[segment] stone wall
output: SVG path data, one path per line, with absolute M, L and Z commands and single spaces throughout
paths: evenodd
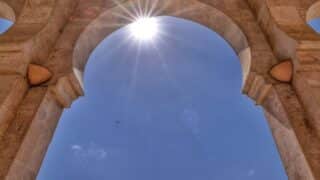
M 0 16 L 14 21 L 13 27 L 0 37 L 0 179 L 17 180 L 24 180 L 35 179 L 63 109 L 70 107 L 73 101 L 83 94 L 83 84 L 82 79 L 87 61 L 89 56 L 96 46 L 107 36 L 129 22 L 123 17 L 127 12 L 123 9 L 137 6 L 138 0 L 122 0 L 115 3 L 111 0 L 0 0 Z M 188 19 L 206 26 L 221 35 L 233 48 L 238 55 L 243 69 L 243 92 L 263 107 L 282 159 L 290 180 L 307 180 L 320 179 L 320 72 L 320 36 L 307 25 L 307 21 L 320 16 L 320 4 L 315 0 L 161 0 L 156 7 L 158 16 L 167 15 Z

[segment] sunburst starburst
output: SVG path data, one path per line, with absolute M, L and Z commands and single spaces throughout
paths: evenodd
M 135 39 L 139 41 L 152 41 L 159 33 L 159 23 L 157 18 L 155 17 L 141 16 L 143 17 L 139 17 L 129 25 L 129 28 L 131 36 Z

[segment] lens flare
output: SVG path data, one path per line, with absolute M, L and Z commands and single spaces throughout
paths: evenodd
M 144 16 L 146 17 L 140 17 L 138 18 L 133 22 L 129 25 L 130 32 L 133 38 L 139 41 L 150 41 L 154 40 L 154 39 L 159 32 L 159 23 L 156 17 L 150 17 Z

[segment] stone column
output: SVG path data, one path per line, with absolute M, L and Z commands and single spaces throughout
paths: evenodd
M 74 100 L 80 95 L 76 89 L 72 85 L 73 76 L 65 76 L 58 80 L 57 84 L 50 86 L 40 86 L 29 89 L 16 110 L 13 110 L 14 114 L 1 137 L 0 142 L 0 179 L 13 180 L 32 180 L 36 179 L 37 174 L 41 166 L 42 161 L 49 145 L 62 112 L 65 107 L 69 107 Z
M 308 134 L 312 140 L 308 141 L 303 144 L 303 148 L 307 150 L 306 157 L 307 155 L 311 167 L 317 179 L 320 179 L 320 145 L 319 147 L 320 141 L 320 45 L 315 42 L 301 42 L 297 48 L 296 54 L 294 58 L 295 66 L 295 71 L 293 81 L 293 86 L 302 105 L 306 113 L 305 118 L 308 128 Z
M 37 141 L 38 137 L 34 136 L 32 141 L 27 145 L 23 145 L 23 141 L 28 137 L 27 133 L 28 134 L 32 128 L 31 124 L 35 123 L 35 117 L 40 116 L 38 108 L 41 108 L 41 104 L 46 95 L 47 88 L 43 87 L 29 89 L 26 95 L 23 99 L 16 112 L 14 118 L 10 121 L 9 125 L 0 140 L 0 162 L 1 166 L 0 173 L 0 179 L 5 179 L 8 177 L 8 173 L 12 168 L 17 169 L 18 164 L 20 169 L 15 172 L 16 178 L 10 177 L 7 179 L 18 179 L 18 177 L 21 179 L 35 179 L 36 173 L 37 172 L 33 172 L 33 167 L 32 162 L 24 163 L 23 159 L 29 158 L 32 154 L 25 154 L 25 157 L 18 157 L 17 155 L 20 150 L 27 151 L 31 151 L 35 149 L 39 145 Z M 37 131 L 42 130 L 41 126 Z M 18 161 L 20 163 L 14 163 Z
M 11 163 L 7 161 L 15 156 L 11 156 L 11 152 L 7 145 L 9 141 L 8 133 L 10 126 L 14 124 L 14 120 L 17 114 L 17 111 L 28 89 L 28 85 L 26 81 L 23 77 L 19 75 L 9 74 L 0 74 L 0 85 L 1 83 L 0 90 L 0 179 L 4 179 L 5 174 Z M 14 144 L 14 142 L 10 142 L 10 144 Z
M 19 75 L 9 74 L 2 74 L 0 72 L 0 124 L 0 136 L 1 138 L 8 127 L 10 123 L 10 122 L 14 117 L 18 107 L 24 96 L 28 88 L 28 85 L 26 81 L 23 77 Z
M 318 50 L 316 44 L 311 48 L 306 49 L 302 48 L 298 48 L 295 60 L 296 66 L 296 72 L 294 78 L 294 86 L 308 114 L 308 118 L 310 119 L 310 124 L 317 132 L 320 138 L 320 46 Z
M 319 179 L 319 173 L 314 169 L 317 164 L 314 160 L 320 157 L 320 153 L 312 153 L 320 148 L 319 139 L 314 135 L 309 126 L 306 118 L 306 114 L 301 104 L 298 99 L 296 94 L 291 85 L 287 84 L 275 84 L 272 88 L 262 105 L 264 107 L 265 113 L 267 119 L 276 143 L 289 179 L 292 180 L 308 180 Z
M 286 170 L 289 180 L 310 180 L 319 179 L 320 175 L 316 170 L 320 156 L 320 153 L 317 153 L 320 148 L 320 141 L 311 129 L 310 129 L 306 113 L 297 96 L 291 84 L 287 83 L 273 82 L 272 84 L 267 82 L 265 78 L 261 75 L 251 73 L 250 77 L 252 82 L 247 93 L 249 97 L 256 101 L 256 103 L 264 108 L 265 115 L 267 119 L 274 138 L 284 166 Z

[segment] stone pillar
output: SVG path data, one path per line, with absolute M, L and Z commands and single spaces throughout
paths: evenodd
M 310 128 L 306 113 L 297 96 L 291 84 L 287 83 L 274 82 L 271 84 L 266 81 L 267 78 L 257 74 L 251 73 L 250 78 L 252 82 L 249 89 L 245 93 L 263 107 L 267 119 L 278 149 L 289 179 L 292 180 L 310 180 L 319 179 L 320 177 L 319 171 L 316 171 L 320 157 L 319 148 L 320 150 L 320 142 L 317 136 L 315 136 L 314 131 Z
M 50 86 L 40 86 L 29 89 L 19 105 L 17 109 L 12 111 L 14 115 L 9 114 L 11 118 L 2 135 L 0 141 L 0 179 L 13 180 L 32 180 L 36 179 L 37 174 L 41 166 L 42 161 L 49 145 L 62 112 L 65 107 L 69 107 L 74 99 L 75 100 L 80 95 L 72 84 L 73 76 L 65 76 L 58 80 L 57 84 Z M 16 95 L 11 97 L 16 98 Z
M 0 136 L 1 138 L 9 125 L 11 120 L 14 118 L 16 111 L 26 92 L 28 88 L 28 85 L 24 77 L 20 76 L 21 75 L 0 74 L 0 127 Z
M 320 48 L 316 50 L 316 44 L 313 49 L 309 48 L 306 49 L 298 48 L 295 60 L 296 66 L 296 72 L 294 78 L 294 86 L 308 114 L 308 118 L 310 119 L 310 125 L 315 129 L 320 138 L 320 78 Z
M 320 179 L 320 139 L 320 74 L 320 45 L 315 42 L 301 42 L 297 48 L 296 54 L 294 58 L 295 67 L 295 71 L 293 81 L 293 86 L 302 105 L 306 113 L 305 118 L 308 128 L 308 132 L 305 134 L 310 136 L 310 140 L 305 142 L 302 144 L 303 148 L 307 151 L 306 156 L 315 175 L 316 179 Z
M 26 145 L 23 146 L 23 141 L 27 138 L 31 128 L 31 124 L 35 122 L 35 118 L 40 115 L 38 115 L 40 106 L 45 96 L 47 88 L 37 87 L 39 88 L 33 88 L 29 90 L 16 111 L 15 116 L 11 121 L 9 125 L 0 140 L 0 162 L 1 166 L 0 173 L 0 179 L 6 179 L 8 174 L 9 170 L 13 168 L 17 169 L 16 166 L 17 166 L 15 162 L 19 161 L 20 169 L 14 174 L 21 179 L 35 179 L 36 172 L 32 172 L 33 168 L 30 164 L 23 164 L 23 161 L 17 155 L 20 150 L 27 151 L 28 148 L 30 151 L 37 147 L 37 139 L 36 135 L 31 143 L 26 148 Z M 25 154 L 24 159 L 31 156 L 31 154 Z M 40 131 L 43 128 L 39 128 Z M 10 177 L 9 179 L 15 179 Z
M 320 157 L 318 153 L 312 153 L 320 148 L 319 139 L 315 137 L 309 126 L 308 122 L 306 118 L 306 114 L 298 99 L 296 94 L 291 85 L 287 84 L 276 84 L 270 91 L 262 105 L 264 107 L 264 111 L 276 143 L 285 168 L 289 179 L 292 180 L 308 180 L 319 179 L 319 173 L 313 169 L 315 164 L 311 161 Z

